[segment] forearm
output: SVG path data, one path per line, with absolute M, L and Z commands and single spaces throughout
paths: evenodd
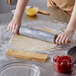
M 24 12 L 26 6 L 29 0 L 18 0 L 15 13 L 13 18 L 15 18 L 22 19 L 22 16 Z
M 75 5 L 73 10 L 72 15 L 69 22 L 68 26 L 66 30 L 68 30 L 75 31 L 76 27 L 76 2 L 75 0 Z

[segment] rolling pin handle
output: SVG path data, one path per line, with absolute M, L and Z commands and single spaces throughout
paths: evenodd
M 57 33 L 54 38 L 54 43 L 56 43 L 56 38 L 58 37 Z

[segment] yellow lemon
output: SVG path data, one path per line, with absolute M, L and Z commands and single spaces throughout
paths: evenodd
M 29 16 L 35 16 L 38 12 L 39 11 L 35 8 L 29 8 L 25 10 L 25 13 Z

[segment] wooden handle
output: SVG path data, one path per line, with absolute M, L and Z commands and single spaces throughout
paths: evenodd
M 51 14 L 47 11 L 41 10 L 39 9 L 38 13 L 41 13 L 46 15 L 50 15 Z
M 69 39 L 67 43 L 70 44 L 71 42 Z
M 11 4 L 11 0 L 8 0 L 8 4 L 10 5 Z

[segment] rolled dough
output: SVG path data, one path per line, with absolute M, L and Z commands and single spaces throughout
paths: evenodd
M 56 44 L 54 44 L 47 42 L 36 39 L 34 39 L 29 37 L 18 35 L 13 36 L 10 40 L 10 45 L 13 46 L 13 47 L 19 49 L 17 50 L 30 51 L 45 51 L 50 50 L 56 46 Z M 46 29 L 42 29 L 42 30 L 46 31 L 45 30 L 49 32 L 53 32 Z

